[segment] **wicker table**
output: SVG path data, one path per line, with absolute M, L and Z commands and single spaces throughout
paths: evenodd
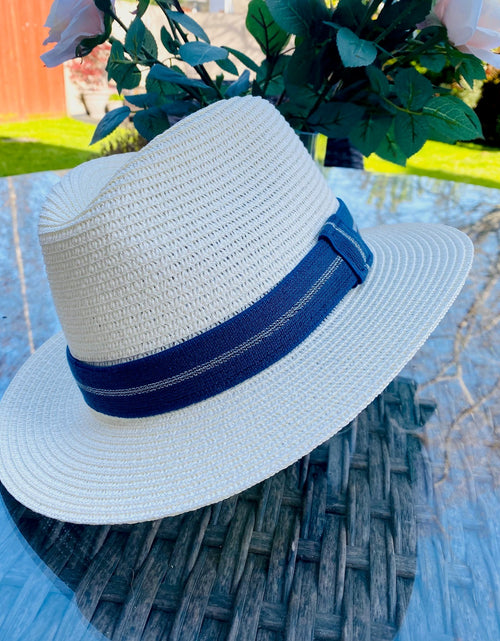
M 500 192 L 421 178 L 376 176 L 353 170 L 325 169 L 335 191 L 348 202 L 361 225 L 402 220 L 448 221 L 468 232 L 475 243 L 477 255 L 471 278 L 446 319 L 400 377 L 348 427 L 297 464 L 236 497 L 182 516 L 130 526 L 77 526 L 48 519 L 27 510 L 3 491 L 0 527 L 0 639 L 8 641 L 139 640 L 296 640 L 493 640 L 500 639 L 500 589 L 499 440 L 498 349 Z M 8 296 L 1 301 L 3 358 L 0 368 L 2 390 L 25 358 L 58 328 L 48 290 L 40 273 L 40 256 L 36 243 L 36 214 L 45 193 L 59 177 L 46 173 L 0 180 L 0 217 L 4 230 L 0 267 Z

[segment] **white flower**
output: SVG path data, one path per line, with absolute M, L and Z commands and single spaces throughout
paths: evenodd
M 491 52 L 500 46 L 500 0 L 438 0 L 432 10 L 447 29 L 450 40 L 460 51 L 471 54 L 484 61 L 496 67 L 500 67 L 500 54 Z
M 98 9 L 92 0 L 54 0 L 48 17 L 44 26 L 49 27 L 49 34 L 43 45 L 53 42 L 57 43 L 53 49 L 41 55 L 41 58 L 47 67 L 54 67 L 65 61 L 76 57 L 76 51 L 77 47 L 83 39 L 104 33 L 105 29 L 103 12 Z M 112 0 L 113 8 L 115 0 Z

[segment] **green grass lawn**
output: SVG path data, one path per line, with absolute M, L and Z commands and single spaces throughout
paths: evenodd
M 471 183 L 489 187 L 500 188 L 500 149 L 485 148 L 475 144 L 461 143 L 454 146 L 432 141 L 428 141 L 420 151 L 408 160 L 406 167 L 400 167 L 373 155 L 365 160 L 365 168 L 370 171 L 424 175 L 446 180 Z
M 67 169 L 99 155 L 105 142 L 89 147 L 95 125 L 81 122 L 70 118 L 45 120 L 34 120 L 26 122 L 0 124 L 0 176 L 12 175 L 47 170 Z M 427 175 L 438 178 L 478 184 L 489 187 L 500 188 L 500 149 L 491 149 L 472 144 L 448 145 L 431 141 L 424 146 L 422 150 L 411 158 L 405 168 L 392 164 L 372 155 L 364 161 L 366 169 L 370 171 Z
M 45 119 L 13 123 L 0 123 L 0 176 L 14 175 L 39 171 L 64 169 L 72 167 L 99 155 L 99 145 L 88 146 L 95 128 L 93 124 L 84 123 L 68 117 L 60 119 Z

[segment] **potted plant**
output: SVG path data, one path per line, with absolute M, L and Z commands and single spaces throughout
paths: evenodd
M 100 27 L 95 36 L 74 39 L 74 55 L 86 54 L 108 38 L 111 44 L 107 68 L 108 76 L 116 82 L 118 92 L 137 88 L 145 76 L 145 91 L 128 98 L 134 107 L 125 106 L 108 113 L 98 125 L 92 143 L 105 137 L 131 114 L 135 128 L 148 140 L 170 126 L 172 121 L 215 101 L 249 93 L 270 99 L 295 129 L 303 132 L 322 133 L 332 139 L 347 138 L 365 155 L 375 152 L 384 158 L 403 165 L 429 138 L 449 142 L 481 138 L 480 123 L 473 110 L 446 88 L 434 84 L 430 73 L 449 68 L 455 82 L 472 84 L 475 79 L 485 78 L 480 55 L 498 56 L 490 51 L 500 40 L 500 15 L 497 24 L 492 24 L 491 0 L 298 0 L 250 0 L 246 22 L 247 29 L 257 39 L 265 58 L 258 65 L 243 53 L 228 47 L 212 45 L 206 33 L 182 8 L 177 0 L 156 0 L 156 8 L 164 18 L 160 42 L 156 42 L 142 20 L 151 0 L 138 0 L 135 16 L 130 25 L 124 25 L 115 14 L 113 0 L 87 0 L 89 13 L 100 18 Z M 457 5 L 459 21 L 464 19 L 460 8 L 465 2 L 476 7 L 477 11 L 469 11 L 467 29 L 471 41 L 460 42 L 455 38 L 453 6 Z M 482 23 L 489 15 L 488 36 L 482 49 L 470 46 L 481 35 Z M 203 65 L 214 61 L 221 71 L 212 79 Z M 113 21 L 121 26 L 124 34 L 122 40 L 110 35 Z M 247 68 L 239 76 L 235 61 Z

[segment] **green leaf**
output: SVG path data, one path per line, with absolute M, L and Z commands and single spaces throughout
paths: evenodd
M 98 9 L 105 13 L 108 13 L 113 10 L 112 3 L 111 5 L 111 0 L 94 0 L 94 3 Z
M 374 152 L 382 142 L 393 121 L 392 115 L 378 115 L 371 113 L 367 113 L 351 130 L 349 137 L 353 145 L 363 153 L 363 155 L 367 156 Z
M 221 59 L 216 61 L 216 63 L 221 69 L 227 73 L 238 76 L 238 70 L 236 66 L 231 60 L 227 59 Z
M 338 31 L 344 25 L 339 24 L 336 22 L 327 21 L 323 21 L 324 24 L 333 29 L 336 31 Z
M 131 56 L 140 60 L 145 58 L 147 59 L 156 58 L 158 53 L 156 41 L 151 32 L 147 29 L 142 21 L 138 16 L 131 23 L 128 29 L 125 39 L 125 49 Z
M 333 14 L 333 22 L 339 25 L 341 25 L 355 31 L 360 24 L 360 22 L 366 11 L 366 6 L 362 0 L 340 0 Z
M 348 137 L 350 131 L 363 117 L 365 111 L 363 107 L 350 103 L 332 102 L 322 104 L 307 121 L 309 128 L 320 133 L 322 133 L 331 138 L 343 138 Z
M 140 18 L 136 17 L 131 23 L 125 37 L 125 49 L 133 57 L 139 58 L 141 55 L 142 46 L 144 42 L 146 29 L 144 24 Z
M 481 80 L 486 78 L 486 73 L 482 63 L 479 59 L 472 55 L 464 54 L 464 58 L 458 67 L 458 71 L 470 88 L 473 88 L 474 80 Z
M 273 60 L 264 60 L 261 65 L 256 75 L 255 86 L 259 86 L 262 91 L 256 95 L 261 95 L 276 96 L 281 94 L 285 88 L 285 78 L 287 66 L 291 57 L 282 55 Z
M 158 96 L 155 105 L 156 106 L 160 106 L 165 103 L 173 97 L 180 101 L 188 95 L 183 88 L 169 82 L 160 81 L 150 76 L 150 73 L 146 78 L 146 93 Z
M 358 67 L 371 65 L 377 57 L 377 49 L 373 43 L 359 38 L 356 34 L 346 27 L 341 27 L 337 33 L 337 45 L 342 62 L 345 67 Z
M 137 10 L 136 14 L 139 18 L 143 16 L 149 6 L 150 2 L 150 0 L 138 0 Z
M 426 118 L 426 123 L 429 129 L 429 137 L 437 141 L 451 143 L 458 141 L 474 140 L 483 136 L 480 122 L 477 116 L 471 108 L 454 95 L 434 97 L 424 108 L 424 114 Z
M 398 144 L 393 126 L 391 126 L 380 143 L 375 152 L 379 157 L 404 167 L 406 164 L 407 157 Z
M 307 115 L 312 110 L 318 99 L 317 93 L 307 86 L 298 86 L 294 88 L 293 94 L 286 103 L 292 106 L 297 113 L 302 113 L 302 115 Z
M 180 42 L 173 38 L 172 36 L 164 26 L 162 26 L 160 31 L 160 35 L 161 41 L 166 50 L 171 54 L 176 55 L 180 46 Z
M 262 88 L 255 80 L 252 84 L 252 88 L 251 95 L 253 96 L 264 97 L 264 93 Z
M 398 112 L 395 119 L 394 126 L 394 131 L 396 139 L 401 150 L 408 158 L 416 153 L 422 148 L 428 137 L 429 129 L 426 122 L 426 118 L 420 115 L 409 114 L 402 112 Z
M 424 67 L 431 72 L 436 73 L 440 73 L 444 68 L 446 64 L 446 55 L 437 53 L 439 54 L 422 54 L 419 59 L 420 64 Z
M 252 71 L 257 72 L 259 68 L 259 66 L 243 53 L 229 47 L 224 46 L 224 48 L 243 64 Z
M 403 2 L 385 2 L 376 23 L 383 28 L 388 28 L 393 32 L 400 30 L 404 31 L 409 30 L 413 31 L 419 23 L 423 22 L 428 16 L 432 8 L 433 0 L 406 0 Z
M 296 86 L 290 98 L 280 104 L 279 110 L 289 123 L 298 128 L 303 124 L 314 107 L 318 98 L 317 93 L 306 86 Z
M 199 108 L 197 104 L 191 100 L 176 100 L 172 102 L 165 103 L 164 108 L 170 116 L 183 117 L 195 111 Z
M 158 55 L 158 48 L 155 37 L 146 27 L 145 31 L 145 35 L 143 45 L 143 52 L 149 55 L 150 58 L 156 59 Z
M 204 82 L 200 80 L 192 78 L 189 78 L 180 72 L 163 66 L 164 65 L 156 64 L 151 69 L 148 76 L 149 78 L 171 83 L 183 87 L 207 88 Z
M 167 10 L 166 13 L 169 18 L 176 23 L 182 26 L 196 37 L 202 40 L 208 44 L 210 44 L 209 37 L 199 24 L 187 14 L 171 10 Z
M 193 67 L 199 65 L 212 61 L 226 59 L 228 55 L 227 49 L 210 45 L 204 42 L 197 41 L 183 44 L 179 49 L 179 54 L 182 59 Z
M 108 73 L 109 78 L 115 80 L 118 93 L 122 93 L 122 89 L 133 89 L 139 85 L 141 78 L 141 74 L 136 64 L 125 57 L 123 45 L 119 41 L 115 40 L 112 45 L 106 69 Z
M 447 50 L 448 59 L 450 64 L 455 67 L 458 67 L 462 63 L 464 55 L 461 51 L 458 50 L 450 44 Z
M 388 96 L 390 89 L 390 84 L 387 78 L 383 72 L 375 66 L 371 65 L 366 67 L 366 71 L 370 84 L 372 88 L 378 95 L 383 96 Z
M 291 57 L 287 68 L 285 81 L 287 86 L 291 85 L 298 87 L 308 84 L 314 84 L 314 78 L 316 70 L 320 67 L 318 56 L 313 43 L 309 39 L 305 39 L 300 44 L 296 46 L 295 50 Z
M 101 120 L 98 124 L 94 132 L 90 145 L 94 144 L 107 136 L 115 130 L 130 114 L 130 108 L 127 106 L 123 106 L 116 109 L 109 111 Z
M 323 0 L 267 0 L 267 5 L 274 19 L 283 30 L 289 33 L 301 36 L 308 36 L 316 22 L 321 22 L 328 19 L 330 15 Z
M 133 118 L 133 123 L 139 134 L 149 141 L 169 128 L 170 124 L 168 118 L 168 113 L 164 107 L 154 107 L 136 113 Z
M 249 78 L 250 73 L 249 70 L 245 70 L 236 81 L 231 84 L 228 88 L 225 93 L 225 98 L 229 98 L 247 93 L 249 89 L 250 85 Z
M 289 41 L 290 35 L 277 24 L 272 16 L 266 3 L 264 0 L 251 0 L 249 4 L 246 19 L 246 27 L 249 32 L 255 39 L 266 56 L 268 58 L 278 55 L 287 43 Z
M 214 87 L 207 85 L 199 89 L 200 92 L 205 99 L 209 102 L 220 99 L 220 95 L 219 95 Z
M 144 94 L 135 94 L 127 95 L 126 98 L 129 103 L 137 107 L 142 108 L 148 108 L 156 105 L 159 97 L 157 93 L 146 93 Z
M 197 103 L 191 100 L 176 100 L 167 102 L 162 105 L 158 105 L 151 107 L 147 107 L 142 111 L 136 112 L 133 116 L 133 123 L 141 134 L 149 140 L 168 128 L 173 120 L 180 119 L 195 111 L 200 107 Z
M 432 98 L 434 93 L 432 83 L 412 67 L 407 69 L 403 69 L 397 73 L 394 84 L 397 96 L 404 107 L 412 111 L 420 111 Z

